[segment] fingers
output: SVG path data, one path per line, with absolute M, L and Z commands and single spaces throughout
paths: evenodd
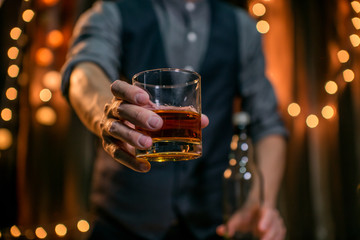
M 148 103 L 149 101 L 149 96 L 146 92 L 146 91 L 136 86 L 132 85 L 120 80 L 117 80 L 111 84 L 111 90 L 116 99 L 121 99 L 128 102 L 139 105 L 144 105 Z
M 279 213 L 276 209 L 264 208 L 262 211 L 261 218 L 258 225 L 258 228 L 261 234 L 261 240 L 282 240 L 285 238 L 286 232 L 286 228 L 284 224 L 283 220 Z
M 209 121 L 208 117 L 204 114 L 202 114 L 201 117 L 201 128 L 204 128 L 208 126 L 209 122 Z

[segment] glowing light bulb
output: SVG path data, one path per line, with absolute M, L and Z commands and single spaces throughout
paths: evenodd
M 354 24 L 355 29 L 359 30 L 360 28 L 360 18 L 356 17 L 353 17 L 352 20 L 353 26 Z
M 351 4 L 352 7 L 355 12 L 358 13 L 360 12 L 360 3 L 357 1 L 352 1 Z
M 319 120 L 317 116 L 312 114 L 310 115 L 306 118 L 306 123 L 309 128 L 314 128 L 318 126 L 319 122 Z
M 231 177 L 232 173 L 232 170 L 230 169 L 226 169 L 224 172 L 224 178 L 226 178 L 226 179 Z
M 14 40 L 18 40 L 22 32 L 22 30 L 20 28 L 16 27 L 15 27 L 11 29 L 10 33 L 10 37 Z
M 338 88 L 337 84 L 335 83 L 337 82 L 332 81 L 328 81 L 325 85 L 325 91 L 329 94 L 335 94 L 337 92 Z
M 12 145 L 13 141 L 12 133 L 7 129 L 5 128 L 0 128 L 0 150 L 4 150 L 8 149 Z
M 323 117 L 326 119 L 330 119 L 335 115 L 335 111 L 333 107 L 326 105 L 328 106 L 325 106 L 323 107 L 321 112 Z
M 299 105 L 300 104 L 295 103 L 291 103 L 290 105 L 289 103 L 288 109 L 287 107 L 288 113 L 289 115 L 293 117 L 295 117 L 299 115 L 301 111 L 301 109 Z
M 6 97 L 10 100 L 15 100 L 17 97 L 18 92 L 15 88 L 11 87 L 7 89 L 5 95 L 6 93 Z
M 62 45 L 64 41 L 64 38 L 62 32 L 58 30 L 51 30 L 53 31 L 49 32 L 46 38 L 47 44 L 51 47 L 56 48 Z
M 343 71 L 343 77 L 345 82 L 352 82 L 354 80 L 355 76 L 354 72 L 350 69 L 347 69 Z
M 236 160 L 233 158 L 229 160 L 229 165 L 234 166 L 236 165 Z
M 266 7 L 261 3 L 257 3 L 253 5 L 252 10 L 254 15 L 259 17 L 264 15 L 266 12 Z
M 264 20 L 261 20 L 257 22 L 256 27 L 259 33 L 260 32 L 262 34 L 267 34 L 265 33 L 269 32 L 270 28 L 270 26 L 268 22 Z
M 338 58 L 340 62 L 340 63 L 344 63 L 348 62 L 348 61 L 350 57 L 349 53 L 345 50 L 340 50 L 337 54 Z
M 89 223 L 85 220 L 79 220 L 77 224 L 77 227 L 80 232 L 87 232 L 90 228 L 90 227 Z
M 28 9 L 24 11 L 22 15 L 22 17 L 25 22 L 30 22 L 33 18 L 35 14 L 33 10 L 29 9 Z
M 53 61 L 54 57 L 52 52 L 47 48 L 39 48 L 36 52 L 35 57 L 36 63 L 40 66 L 41 66 L 45 67 L 50 65 Z
M 64 237 L 67 233 L 67 229 L 65 225 L 63 224 L 57 224 L 55 227 L 55 233 L 60 237 Z

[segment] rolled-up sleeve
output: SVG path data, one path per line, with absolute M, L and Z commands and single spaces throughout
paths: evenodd
M 62 90 L 64 95 L 67 96 L 68 92 L 70 74 L 76 65 L 81 62 L 92 62 L 98 65 L 105 73 L 111 81 L 118 79 L 118 75 L 121 63 L 120 64 L 121 48 L 121 40 L 120 36 L 121 32 L 121 19 L 119 11 L 114 2 L 96 2 L 93 7 L 81 15 L 74 29 L 72 37 L 71 43 L 67 57 L 67 60 L 62 69 Z
M 254 21 L 246 13 L 241 10 L 237 12 L 238 19 L 240 47 L 239 48 L 240 63 L 238 79 L 239 92 L 242 99 L 242 109 L 250 114 L 251 118 L 250 130 L 250 134 L 254 142 L 256 142 L 267 135 L 274 134 L 278 134 L 287 137 L 288 134 L 278 110 L 278 105 L 274 90 L 271 84 L 265 75 L 265 61 L 262 48 L 262 42 L 261 35 L 257 32 Z

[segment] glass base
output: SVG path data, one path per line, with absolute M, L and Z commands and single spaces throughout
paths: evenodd
M 192 160 L 201 157 L 202 153 L 202 147 L 201 142 L 194 142 L 172 141 L 158 141 L 153 143 L 152 147 L 150 149 L 142 150 L 136 149 L 136 156 L 138 159 L 142 159 L 150 161 L 160 162 L 173 161 L 181 161 Z

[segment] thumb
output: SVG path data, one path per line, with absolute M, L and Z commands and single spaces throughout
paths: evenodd
M 225 236 L 230 237 L 234 236 L 235 232 L 239 230 L 242 231 L 248 231 L 248 227 L 247 226 L 249 222 L 250 221 L 246 219 L 241 212 L 236 212 L 228 221 L 228 222 L 217 227 L 216 232 L 219 236 Z

